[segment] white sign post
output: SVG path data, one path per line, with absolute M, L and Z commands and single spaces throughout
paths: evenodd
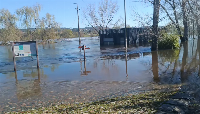
M 13 56 L 14 66 L 14 71 L 16 71 L 16 66 L 15 57 L 25 57 L 36 56 L 37 58 L 37 68 L 39 68 L 39 64 L 38 53 L 38 49 L 37 42 L 35 41 L 29 41 L 27 42 L 13 42 L 12 45 Z

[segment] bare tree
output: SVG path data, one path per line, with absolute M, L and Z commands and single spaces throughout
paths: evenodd
M 188 0 L 187 2 L 189 6 L 189 9 L 192 15 L 192 20 L 195 20 L 195 23 L 197 27 L 197 30 L 198 38 L 200 38 L 200 21 L 199 23 L 200 19 L 199 20 L 200 12 L 200 7 L 199 9 L 200 5 L 200 1 L 196 0 Z
M 178 36 L 179 35 L 182 42 L 185 41 L 187 41 L 188 37 L 189 26 L 188 19 L 188 14 L 190 13 L 188 9 L 189 8 L 188 3 L 187 5 L 188 0 L 162 0 L 164 1 L 160 2 L 161 12 L 166 13 L 166 15 L 169 19 L 171 21 L 171 25 L 175 26 L 178 32 Z M 151 0 L 147 0 L 151 3 L 153 4 L 155 3 Z M 183 26 L 184 30 L 182 32 L 181 28 L 183 24 Z M 180 23 L 183 22 L 182 24 Z
M 183 42 L 188 40 L 189 25 L 188 21 L 189 23 L 189 17 L 188 19 L 189 15 L 188 14 L 190 13 L 188 4 L 188 0 L 165 0 L 164 3 L 163 1 L 161 5 L 162 11 L 163 9 L 172 23 L 170 23 L 176 26 L 176 27 L 181 40 Z M 182 25 L 183 25 L 184 30 L 182 32 L 181 28 L 181 24 Z M 182 21 L 182 24 L 181 23 Z
M 96 6 L 92 4 L 88 4 L 90 5 L 88 6 L 86 11 L 84 11 L 84 14 L 83 12 L 85 18 L 90 26 L 94 28 L 98 34 L 98 30 L 103 30 L 107 28 L 112 26 L 114 24 L 112 24 L 114 16 L 118 10 L 118 7 L 117 2 L 113 2 L 112 0 L 101 0 L 101 2 L 100 2 L 98 7 L 97 8 L 99 9 L 96 9 Z M 96 28 L 97 27 L 99 28 Z

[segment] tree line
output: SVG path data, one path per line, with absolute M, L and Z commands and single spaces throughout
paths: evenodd
M 152 5 L 153 7 L 153 18 L 152 16 L 148 16 L 148 18 L 146 18 L 140 14 L 138 14 L 138 13 L 133 11 L 134 17 L 133 21 L 137 20 L 143 27 L 148 26 L 153 35 L 152 40 L 152 50 L 157 50 L 158 48 L 158 40 L 160 36 L 159 28 L 158 26 L 159 22 L 163 21 L 167 21 L 168 23 L 164 28 L 166 33 L 174 34 L 179 36 L 181 40 L 181 42 L 184 42 L 188 40 L 189 35 L 198 36 L 199 39 L 200 35 L 200 17 L 199 19 L 200 11 L 200 1 L 196 0 L 139 0 L 136 2 L 143 2 L 147 4 L 148 5 Z M 98 32 L 98 30 L 103 30 L 109 28 L 120 28 L 116 26 L 124 27 L 124 24 L 123 19 L 119 18 L 116 22 L 113 19 L 115 15 L 118 11 L 119 7 L 116 2 L 111 1 L 113 0 L 102 0 L 99 4 L 98 6 L 91 4 L 87 7 L 87 9 L 84 13 L 85 20 L 89 23 L 87 24 L 91 26 Z M 100 28 L 95 28 L 97 26 Z M 137 18 L 139 19 L 134 19 Z
M 200 7 L 200 1 L 196 0 L 148 0 L 148 2 L 152 3 L 154 7 L 153 22 L 154 20 L 153 26 L 153 30 L 155 35 L 153 39 L 154 41 L 153 50 L 157 50 L 156 44 L 158 40 L 158 33 L 157 26 L 158 28 L 159 18 L 160 12 L 166 14 L 166 17 L 163 18 L 170 20 L 168 26 L 177 28 L 174 30 L 178 32 L 176 33 L 180 36 L 181 42 L 184 42 L 188 40 L 189 35 L 193 34 L 193 36 L 198 36 L 196 37 L 200 38 L 200 25 L 199 18 L 200 10 L 199 5 Z M 181 29 L 182 28 L 184 29 Z
M 14 14 L 10 14 L 12 13 L 7 9 L 0 9 L 0 42 L 1 40 L 2 44 L 6 44 L 10 41 L 23 41 L 38 40 L 47 41 L 48 39 L 67 38 L 78 37 L 78 31 L 76 32 L 72 32 L 72 30 L 68 29 L 61 29 L 60 26 L 62 25 L 55 21 L 55 16 L 48 13 L 43 17 L 40 17 L 39 13 L 41 10 L 42 9 L 40 4 L 38 4 L 31 7 L 27 6 L 25 6 L 16 10 Z M 22 31 L 18 28 L 20 27 L 25 28 L 26 31 Z M 81 36 L 85 36 L 86 35 L 82 32 L 81 31 Z M 31 28 L 35 28 L 34 30 Z
M 55 19 L 54 15 L 47 13 L 45 17 L 39 17 L 39 13 L 41 10 L 41 5 L 38 4 L 31 7 L 25 6 L 16 10 L 17 11 L 13 14 L 10 13 L 9 10 L 3 9 L 0 10 L 0 28 L 2 28 L 0 31 L 0 41 L 5 42 L 9 41 L 30 40 L 37 40 L 35 39 L 43 40 L 54 39 L 64 37 L 74 37 L 78 36 L 78 33 L 74 33 L 70 30 L 60 30 L 61 24 L 57 23 Z M 145 2 L 147 4 L 151 4 L 154 8 L 153 13 L 153 17 L 149 17 L 143 21 L 143 20 L 138 21 L 138 23 L 144 23 L 141 25 L 149 25 L 151 30 L 153 34 L 152 45 L 152 50 L 157 49 L 157 42 L 159 37 L 158 24 L 161 21 L 168 21 L 168 24 L 165 26 L 166 32 L 172 32 L 179 36 L 182 42 L 187 41 L 189 35 L 194 34 L 200 38 L 200 24 L 199 20 L 200 10 L 199 5 L 200 7 L 200 1 L 196 0 L 141 0 L 141 2 Z M 83 11 L 84 20 L 88 23 L 87 26 L 91 26 L 94 30 L 94 34 L 98 34 L 99 30 L 102 30 L 110 28 L 119 28 L 124 26 L 124 21 L 122 17 L 120 17 L 116 20 L 114 20 L 115 15 L 118 11 L 119 7 L 116 1 L 108 0 L 101 0 L 98 6 L 91 4 L 88 5 L 86 10 Z M 26 28 L 26 32 L 21 32 L 17 27 L 17 23 Z M 31 27 L 35 27 L 35 30 L 30 30 Z M 160 14 L 165 15 L 164 17 L 160 17 Z M 153 25 L 152 25 L 148 22 L 153 22 Z M 81 33 L 81 36 L 84 36 L 84 33 Z

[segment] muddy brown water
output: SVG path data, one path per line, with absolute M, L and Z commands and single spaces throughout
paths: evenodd
M 17 58 L 17 76 L 13 71 L 12 54 L 10 50 L 10 46 L 1 46 L 0 49 L 1 54 L 0 59 L 0 112 L 19 111 L 35 108 L 39 108 L 43 106 L 50 106 L 59 103 L 69 103 L 88 102 L 120 95 L 132 94 L 141 91 L 148 91 L 149 89 L 153 89 L 153 84 L 161 84 L 170 85 L 184 83 L 199 83 L 199 74 L 200 70 L 199 63 L 200 41 L 196 40 L 190 40 L 186 43 L 181 44 L 181 48 L 178 50 L 166 50 L 155 52 L 150 52 L 150 45 L 140 46 L 129 46 L 128 52 L 125 52 L 124 46 L 114 46 L 100 47 L 98 38 L 82 38 L 82 43 L 91 49 L 86 51 L 86 62 L 83 61 L 83 52 L 78 49 L 78 39 L 73 39 L 59 40 L 58 43 L 52 44 L 39 45 L 39 51 L 40 69 L 36 69 L 36 58 Z

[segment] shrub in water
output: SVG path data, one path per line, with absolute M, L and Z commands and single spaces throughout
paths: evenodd
M 179 41 L 180 37 L 177 35 L 171 34 L 163 33 L 159 39 L 158 42 L 158 48 L 159 50 L 164 49 L 179 49 L 180 47 Z

